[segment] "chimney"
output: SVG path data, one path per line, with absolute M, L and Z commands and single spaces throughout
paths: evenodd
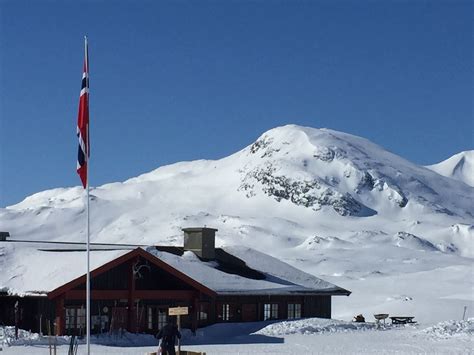
M 184 251 L 191 251 L 201 258 L 210 260 L 215 259 L 215 234 L 217 230 L 212 228 L 202 227 L 196 228 L 183 228 L 184 236 Z
M 10 233 L 8 232 L 0 232 L 0 241 L 6 241 L 6 238 L 10 237 Z

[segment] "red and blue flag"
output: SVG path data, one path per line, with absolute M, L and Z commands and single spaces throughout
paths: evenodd
M 79 143 L 78 151 L 77 172 L 82 182 L 83 187 L 86 188 L 88 183 L 88 176 L 87 172 L 90 153 L 89 148 L 90 148 L 89 139 L 89 71 L 88 50 L 87 41 L 85 44 L 85 54 L 82 79 L 82 84 L 80 94 L 79 108 L 77 128 L 77 135 Z

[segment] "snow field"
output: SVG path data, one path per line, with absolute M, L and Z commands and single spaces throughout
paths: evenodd
M 415 326 L 387 326 L 378 328 L 372 323 L 356 323 L 324 319 L 312 318 L 290 321 L 278 322 L 236 323 L 220 324 L 200 329 L 194 338 L 188 331 L 184 333 L 182 348 L 197 351 L 205 351 L 208 355 L 227 354 L 373 354 L 468 354 L 472 353 L 474 343 L 473 332 L 474 319 L 442 322 L 429 327 Z M 123 337 L 117 335 L 93 337 L 92 354 L 114 354 L 121 355 L 144 354 L 156 350 L 157 341 L 150 335 L 124 333 Z M 3 354 L 48 354 L 47 339 L 22 331 L 20 341 L 13 340 L 12 329 L 8 326 L 9 341 L 11 345 L 3 348 Z M 67 354 L 67 337 L 61 337 L 58 348 L 58 355 Z M 79 354 L 83 353 L 85 349 L 82 343 L 79 347 Z

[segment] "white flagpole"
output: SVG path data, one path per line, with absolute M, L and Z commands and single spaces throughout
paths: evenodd
M 86 152 L 85 156 L 86 164 L 86 182 L 87 200 L 86 204 L 87 226 L 87 240 L 86 244 L 87 254 L 86 294 L 86 331 L 87 353 L 89 355 L 90 353 L 90 331 L 91 319 L 90 296 L 90 229 L 90 225 L 89 202 L 90 201 L 89 194 L 89 171 L 90 167 L 89 162 L 89 142 L 90 138 L 89 133 L 89 123 L 87 123 L 87 133 Z M 86 85 L 88 91 L 89 89 L 89 74 L 88 51 L 88 47 L 87 36 L 84 37 L 85 43 L 85 57 L 87 74 L 86 77 Z M 89 107 L 89 91 L 87 94 L 87 104 Z M 90 115 L 88 120 L 90 122 Z

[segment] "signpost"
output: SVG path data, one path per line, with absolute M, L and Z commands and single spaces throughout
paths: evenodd
M 179 333 L 181 331 L 181 327 L 180 316 L 183 315 L 188 315 L 188 307 L 172 307 L 174 308 L 169 308 L 168 311 L 169 316 L 177 316 L 177 323 Z M 182 354 L 181 353 L 180 343 L 180 339 L 178 337 L 178 355 Z
M 178 316 L 178 320 L 180 315 L 188 315 L 188 307 L 172 307 L 174 308 L 169 308 L 169 315 L 172 316 Z

